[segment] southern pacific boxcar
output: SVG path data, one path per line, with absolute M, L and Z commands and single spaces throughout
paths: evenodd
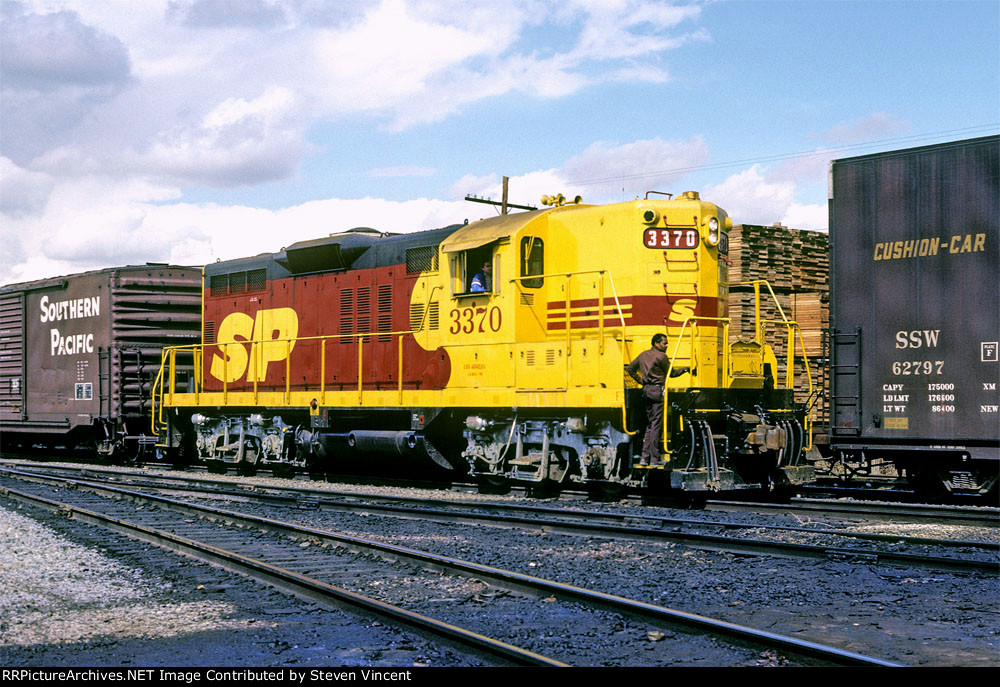
M 995 488 L 1000 460 L 1000 411 L 998 344 L 1000 340 L 1000 137 L 994 136 L 832 161 L 830 180 L 832 374 L 831 445 L 843 460 L 867 468 L 879 461 L 895 464 L 917 487 L 957 492 L 987 492 Z
M 0 287 L 0 439 L 5 450 L 35 445 L 71 447 L 88 446 L 111 458 L 134 459 L 144 446 L 152 446 L 150 427 L 151 390 L 164 345 L 195 342 L 199 337 L 201 269 L 149 264 L 109 269 Z
M 795 323 L 759 321 L 751 341 L 728 343 L 726 232 L 732 225 L 724 211 L 690 191 L 675 199 L 650 198 L 601 207 L 553 201 L 552 207 L 412 234 L 392 235 L 361 229 L 288 246 L 277 253 L 207 265 L 204 275 L 203 344 L 166 350 L 155 418 L 165 446 L 208 461 L 244 465 L 272 462 L 304 466 L 385 452 L 429 459 L 441 466 L 499 480 L 638 483 L 653 480 L 692 490 L 723 489 L 803 480 L 812 470 L 800 462 L 809 440 L 804 408 L 793 399 L 794 380 L 782 372 L 802 342 L 791 346 L 781 368 L 764 337 L 796 335 Z M 623 368 L 660 332 L 668 334 L 671 368 L 692 371 L 669 379 L 663 440 L 667 469 L 637 468 L 637 390 L 627 390 Z M 186 393 L 171 393 L 173 370 L 184 361 L 202 371 Z M 485 292 L 473 290 L 472 279 L 485 263 L 492 265 L 492 283 Z M 750 286 L 767 298 L 766 284 Z

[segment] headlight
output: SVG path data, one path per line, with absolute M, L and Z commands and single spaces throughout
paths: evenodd
M 713 217 L 708 220 L 708 232 L 706 236 L 706 242 L 712 246 L 718 246 L 720 239 L 720 230 L 718 218 Z
M 643 223 L 649 225 L 653 225 L 658 223 L 660 219 L 660 214 L 657 208 L 644 205 L 640 205 L 639 209 Z

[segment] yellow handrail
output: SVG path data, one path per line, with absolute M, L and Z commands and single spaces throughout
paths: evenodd
M 593 274 L 600 275 L 599 288 L 598 320 L 599 326 L 599 355 L 603 356 L 605 348 L 604 321 L 605 317 L 604 290 L 603 292 L 605 274 L 611 285 L 616 312 L 619 317 L 622 331 L 622 345 L 621 350 L 622 368 L 625 367 L 628 343 L 626 325 L 622 308 L 611 270 L 601 269 L 544 274 L 540 275 L 526 275 L 512 278 L 508 281 L 517 285 L 520 293 L 524 287 L 520 282 L 529 279 L 541 279 L 562 277 L 566 279 L 567 307 L 566 319 L 567 339 L 567 355 L 571 349 L 570 312 L 571 297 L 569 285 L 571 277 L 580 275 Z M 628 429 L 625 397 L 623 393 L 622 398 L 622 426 L 625 433 L 631 436 L 637 433 Z
M 703 316 L 689 316 L 684 319 L 672 353 L 669 359 L 668 369 L 664 379 L 664 388 L 663 392 L 664 406 L 663 418 L 661 430 L 665 454 L 670 455 L 669 438 L 667 430 L 667 418 L 669 406 L 666 402 L 669 382 L 685 331 L 689 323 L 696 321 L 723 323 L 723 334 L 725 342 L 723 353 L 722 369 L 728 378 L 729 351 L 728 338 L 729 326 L 732 319 Z M 690 372 L 694 377 L 695 371 L 694 365 L 696 352 L 695 325 L 691 326 L 691 338 Z
M 160 420 L 160 424 L 162 424 L 162 402 L 160 406 L 160 411 L 161 415 L 158 417 L 157 410 L 157 397 L 162 394 L 163 360 L 164 351 L 161 351 L 161 364 L 154 380 L 151 392 L 151 431 L 154 436 L 158 436 L 158 419 Z
M 357 339 L 358 345 L 358 404 L 364 403 L 364 343 L 366 339 L 390 336 L 397 337 L 397 390 L 400 404 L 403 400 L 404 336 L 423 332 L 430 313 L 429 303 L 439 286 L 435 286 L 428 297 L 418 328 L 403 331 L 385 332 L 369 332 L 260 340 L 219 342 L 212 344 L 192 344 L 164 348 L 153 392 L 153 417 L 151 429 L 158 435 L 157 428 L 166 426 L 163 416 L 165 387 L 171 389 L 167 393 L 172 397 L 175 380 L 175 361 L 178 354 L 191 353 L 195 364 L 194 384 L 196 393 L 204 393 L 205 385 L 204 351 L 207 346 L 218 346 L 222 354 L 222 381 L 223 405 L 229 402 L 229 347 L 258 343 L 278 344 L 286 343 L 285 368 L 285 398 L 287 403 L 291 396 L 291 350 L 297 344 L 316 341 L 320 344 L 320 377 L 319 392 L 325 405 L 326 401 L 327 343 L 331 340 Z M 627 330 L 621 302 L 612 276 L 608 270 L 592 270 L 578 272 L 540 275 L 544 277 L 570 277 L 574 275 L 598 274 L 600 302 L 598 336 L 601 355 L 605 349 L 605 328 L 604 277 L 610 282 L 615 311 L 618 316 L 622 333 L 621 354 L 623 365 L 627 354 Z M 254 403 L 259 402 L 260 352 L 253 346 L 249 366 L 252 371 Z M 629 435 L 635 435 L 627 426 L 627 415 L 623 397 L 621 407 L 623 428 Z M 539 274 L 511 279 L 515 283 L 527 278 L 538 278 Z
M 788 331 L 788 349 L 786 353 L 786 389 L 794 390 L 795 334 L 797 332 L 808 385 L 808 398 L 812 398 L 814 391 L 813 383 L 801 329 L 798 323 L 787 318 L 770 284 L 765 280 L 755 280 L 746 282 L 738 282 L 729 285 L 752 285 L 754 289 L 755 321 L 755 339 L 757 344 L 763 345 L 765 325 L 770 324 L 784 325 Z M 675 344 L 664 382 L 664 400 L 666 400 L 668 384 L 688 323 L 696 320 L 720 322 L 725 323 L 723 357 L 722 368 L 728 383 L 729 373 L 729 326 L 731 319 L 695 316 L 685 318 Z M 760 294 L 762 285 L 766 287 L 772 298 L 782 320 L 762 319 L 760 311 Z M 668 407 L 665 402 L 662 432 L 662 438 L 665 452 L 669 455 L 667 420 Z M 806 414 L 804 428 L 808 436 L 807 452 L 813 448 L 812 419 Z M 695 326 L 692 324 L 691 339 L 691 350 L 692 364 L 696 355 L 695 336 Z

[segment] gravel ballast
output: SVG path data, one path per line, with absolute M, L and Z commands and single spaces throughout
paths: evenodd
M 0 634 L 0 667 L 224 666 L 229 667 L 329 666 L 368 667 L 483 666 L 484 657 L 472 657 L 365 616 L 323 607 L 287 595 L 225 571 L 58 516 L 0 503 Z
M 942 574 L 856 560 L 800 561 L 778 557 L 728 554 L 691 549 L 671 543 L 639 544 L 526 530 L 521 532 L 443 523 L 428 529 L 427 523 L 378 517 L 372 512 L 349 515 L 284 508 L 255 508 L 235 503 L 229 507 L 439 553 L 575 584 L 815 641 L 832 640 L 850 650 L 911 665 L 995 666 L 1000 656 L 996 615 L 999 611 L 996 577 Z M 958 539 L 970 539 L 970 528 L 881 524 L 856 526 L 860 529 L 939 536 L 947 532 Z M 630 504 L 579 504 L 589 510 L 609 510 L 678 516 L 681 512 Z M 703 513 L 704 518 L 817 525 L 823 522 L 790 522 L 786 516 L 756 516 Z M 352 486 L 352 490 L 450 498 L 446 492 Z M 289 481 L 264 478 L 236 478 L 232 481 L 289 485 Z M 650 665 L 663 665 L 660 647 L 651 642 Z M 517 498 L 461 494 L 454 498 L 511 501 Z M 635 627 L 627 641 L 642 641 L 650 628 Z M 320 490 L 337 486 L 313 483 Z M 696 514 L 685 510 L 684 518 Z

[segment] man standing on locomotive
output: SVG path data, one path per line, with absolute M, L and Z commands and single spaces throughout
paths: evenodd
M 658 467 L 662 465 L 660 443 L 662 431 L 665 381 L 669 367 L 669 360 L 665 354 L 668 343 L 666 334 L 658 333 L 652 337 L 650 349 L 641 353 L 626 367 L 626 371 L 632 379 L 641 385 L 647 420 L 639 466 L 646 467 Z M 673 379 L 689 372 L 688 367 L 674 369 L 670 374 Z

